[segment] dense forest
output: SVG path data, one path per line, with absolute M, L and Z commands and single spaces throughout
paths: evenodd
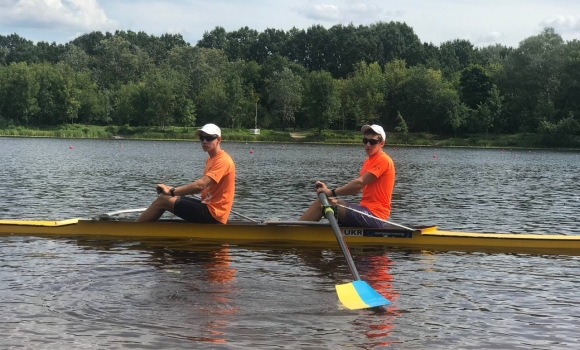
M 318 24 L 305 29 L 255 31 L 247 27 L 231 32 L 219 27 L 205 33 L 194 47 L 179 35 L 169 34 L 157 36 L 127 31 L 87 33 L 65 44 L 41 42 L 34 43 L 15 34 L 0 37 L 0 126 L 46 127 L 65 124 L 152 126 L 192 126 L 212 122 L 228 128 L 281 128 L 354 130 L 366 123 L 381 123 L 388 131 L 458 135 L 471 133 L 500 134 L 531 133 L 545 134 L 550 142 L 561 144 L 580 134 L 580 40 L 565 41 L 550 28 L 521 41 L 517 48 L 495 45 L 480 48 L 465 40 L 451 40 L 438 46 L 421 42 L 410 26 L 398 22 L 379 22 L 368 26 L 336 25 L 328 29 Z

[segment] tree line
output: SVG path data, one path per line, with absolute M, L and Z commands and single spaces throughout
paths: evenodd
M 468 41 L 459 39 L 445 42 L 438 46 L 421 42 L 410 26 L 398 22 L 379 22 L 368 26 L 336 25 L 328 29 L 318 24 L 305 29 L 255 31 L 246 27 L 230 33 L 219 27 L 205 33 L 195 46 L 190 45 L 179 34 L 151 35 L 129 31 L 87 33 L 65 44 L 40 42 L 34 43 L 15 34 L 0 37 L 0 126 L 42 127 L 74 123 L 99 125 L 164 126 L 171 125 L 193 126 L 211 122 L 230 128 L 278 128 L 355 129 L 366 123 L 380 123 L 390 131 L 462 135 L 466 133 L 544 133 L 560 143 L 580 132 L 580 40 L 565 41 L 551 27 L 523 40 L 514 48 L 497 44 L 479 48 Z

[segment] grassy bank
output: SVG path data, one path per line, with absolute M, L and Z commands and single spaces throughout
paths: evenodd
M 423 133 L 387 133 L 387 145 L 430 146 L 436 147 L 521 148 L 563 148 L 580 149 L 580 137 L 568 135 L 523 134 L 507 135 L 486 135 L 478 134 L 456 137 Z M 194 135 L 196 128 L 168 127 L 163 130 L 153 127 L 105 126 L 79 125 L 66 125 L 57 127 L 36 129 L 20 127 L 0 129 L 0 136 L 67 138 L 138 139 L 163 140 L 190 140 L 197 139 Z M 361 133 L 354 131 L 340 131 L 326 130 L 319 134 L 314 130 L 288 130 L 278 131 L 262 129 L 260 135 L 251 135 L 248 129 L 237 130 L 222 128 L 222 136 L 225 141 L 263 142 L 286 142 L 339 143 L 361 143 Z

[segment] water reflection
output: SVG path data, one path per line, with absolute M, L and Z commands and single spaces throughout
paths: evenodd
M 125 283 L 124 295 L 116 302 L 123 303 L 122 299 L 131 299 L 131 304 L 143 305 L 142 311 L 148 308 L 161 316 L 156 319 L 136 319 L 144 323 L 129 323 L 128 326 L 137 327 L 171 329 L 165 336 L 176 337 L 198 342 L 222 344 L 227 343 L 227 329 L 231 319 L 238 312 L 237 297 L 238 288 L 236 278 L 237 270 L 232 265 L 230 247 L 226 244 L 201 244 L 188 241 L 173 240 L 125 241 L 80 239 L 75 243 L 84 250 L 94 250 L 99 254 L 132 251 L 136 252 L 139 259 L 132 261 L 127 261 L 122 265 L 152 266 L 156 271 L 148 271 L 145 285 L 140 285 L 141 278 L 135 278 L 133 268 L 119 278 Z M 79 318 L 85 318 L 95 312 L 93 307 L 85 309 L 86 315 L 79 314 Z M 166 312 L 177 306 L 183 308 L 179 314 Z M 100 306 L 103 313 L 109 306 L 110 301 Z M 187 327 L 192 321 L 197 325 L 194 330 Z M 130 312 L 125 318 L 130 322 L 132 318 Z
M 390 337 L 397 317 L 401 316 L 401 312 L 397 308 L 398 291 L 394 288 L 393 281 L 393 277 L 390 273 L 390 266 L 394 263 L 388 257 L 386 253 L 375 248 L 360 252 L 356 252 L 366 254 L 357 256 L 355 264 L 360 267 L 361 273 L 361 278 L 369 283 L 369 285 L 383 296 L 392 302 L 387 307 L 376 310 L 372 313 L 368 313 L 362 319 L 353 321 L 353 326 L 361 331 L 368 339 L 366 345 L 370 348 L 382 347 L 393 344 L 393 342 Z
M 134 267 L 116 276 L 124 282 L 123 295 L 106 302 L 98 299 L 91 302 L 100 304 L 79 308 L 76 298 L 70 295 L 61 295 L 59 301 L 64 304 L 55 309 L 51 304 L 46 304 L 53 312 L 66 313 L 80 319 L 92 319 L 95 313 L 106 315 L 112 303 L 126 304 L 134 311 L 119 317 L 120 321 L 137 333 L 144 328 L 159 328 L 161 335 L 207 343 L 226 344 L 232 341 L 239 330 L 237 324 L 250 315 L 276 313 L 301 314 L 310 312 L 319 313 L 322 309 L 331 309 L 339 305 L 333 285 L 352 280 L 347 264 L 339 249 L 323 249 L 282 244 L 273 249 L 269 246 L 251 245 L 232 246 L 216 243 L 181 240 L 144 240 L 140 241 L 96 240 L 80 238 L 75 242 L 81 249 L 93 251 L 99 254 L 113 254 L 121 252 L 134 258 L 124 261 L 121 266 Z M 376 290 L 393 302 L 384 310 L 363 310 L 349 323 L 366 338 L 365 347 L 383 346 L 389 344 L 390 333 L 395 319 L 400 315 L 395 304 L 399 296 L 393 285 L 393 277 L 389 272 L 392 262 L 385 251 L 375 248 L 360 248 L 355 251 L 356 264 L 362 277 Z M 284 287 L 276 286 L 284 278 L 289 285 L 303 284 L 308 292 L 296 295 Z M 255 282 L 247 286 L 248 278 L 259 277 L 270 274 L 271 278 L 262 279 L 266 284 Z M 134 269 L 141 270 L 149 265 L 155 270 L 146 272 L 147 280 L 140 282 L 144 277 Z M 156 318 L 140 317 L 138 324 L 133 317 L 143 312 L 156 314 Z M 284 293 L 270 293 L 270 289 L 283 289 Z M 280 262 L 288 262 L 276 269 L 272 265 Z M 254 302 L 248 298 L 247 293 L 253 294 Z M 94 287 L 83 286 L 76 289 L 90 289 Z M 296 278 L 299 270 L 304 278 Z M 173 329 L 169 334 L 161 329 Z M 348 315 L 352 312 L 339 307 Z M 322 287 L 319 279 L 326 279 Z M 320 305 L 322 297 L 327 305 Z M 176 307 L 183 309 L 175 312 Z M 72 312 L 73 304 L 76 310 Z

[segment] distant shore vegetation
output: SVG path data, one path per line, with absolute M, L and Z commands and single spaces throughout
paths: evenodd
M 571 136 L 562 136 L 572 138 L 566 142 L 570 147 L 560 147 L 561 139 L 558 143 L 551 142 L 548 135 L 527 133 L 509 134 L 465 134 L 461 136 L 445 135 L 436 135 L 423 132 L 413 133 L 387 132 L 386 146 L 464 147 L 487 148 L 580 148 L 580 140 Z M 133 140 L 176 140 L 189 141 L 198 139 L 194 134 L 197 127 L 181 127 L 169 126 L 162 130 L 157 127 L 105 126 L 80 125 L 75 124 L 39 129 L 29 129 L 22 127 L 16 127 L 0 129 L 0 137 L 79 138 Z M 317 129 L 303 130 L 260 130 L 260 134 L 252 134 L 249 129 L 234 129 L 222 128 L 222 138 L 224 142 L 262 142 L 295 143 L 356 144 L 362 143 L 362 137 L 359 131 L 345 130 L 324 130 L 320 133 Z
M 393 144 L 492 147 L 555 147 L 580 148 L 580 40 L 565 41 L 551 27 L 521 41 L 517 48 L 498 45 L 477 48 L 467 40 L 455 39 L 438 45 L 422 42 L 407 23 L 379 22 L 368 26 L 338 25 L 327 28 L 317 24 L 305 29 L 280 30 L 269 28 L 261 32 L 245 27 L 229 32 L 220 26 L 208 31 L 195 45 L 185 42 L 180 34 L 149 35 L 143 32 L 124 31 L 86 33 L 65 44 L 30 41 L 16 34 L 0 36 L 0 135 L 12 136 L 173 139 L 190 139 L 193 127 L 212 122 L 227 130 L 225 139 L 235 141 L 327 142 L 358 142 L 357 132 L 363 124 L 382 124 L 391 137 L 386 141 Z M 256 128 L 263 130 L 260 135 L 250 135 L 247 130 Z

